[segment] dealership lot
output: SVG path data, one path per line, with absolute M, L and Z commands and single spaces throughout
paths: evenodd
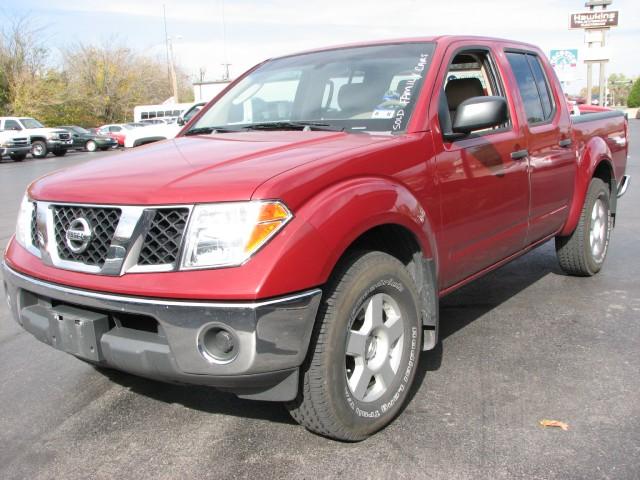
M 592 279 L 567 277 L 559 271 L 552 242 L 445 298 L 441 303 L 442 344 L 423 357 L 415 395 L 399 419 L 374 437 L 360 444 L 337 443 L 311 434 L 295 424 L 280 405 L 242 400 L 205 388 L 166 385 L 115 372 L 98 372 L 88 365 L 40 343 L 14 325 L 3 302 L 0 309 L 0 478 L 172 478 L 179 477 L 244 478 L 465 478 L 637 478 L 640 473 L 640 287 L 637 280 L 640 227 L 640 186 L 633 184 L 640 176 L 640 120 L 630 120 L 631 157 L 627 172 L 633 177 L 631 187 L 619 204 L 618 221 L 604 270 Z M 0 163 L 0 245 L 4 246 L 12 234 L 21 193 L 30 181 L 50 171 L 94 159 L 103 163 L 122 152 L 70 153 L 62 158 Z M 556 419 L 569 423 L 569 431 L 539 427 L 540 419 Z

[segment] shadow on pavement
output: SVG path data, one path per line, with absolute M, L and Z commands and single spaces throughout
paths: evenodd
M 197 410 L 208 413 L 228 415 L 246 418 L 251 418 L 286 424 L 295 424 L 285 408 L 279 403 L 247 400 L 241 399 L 230 393 L 222 392 L 211 387 L 171 384 L 139 377 L 114 370 L 96 367 L 96 370 L 108 377 L 112 381 L 138 394 L 163 402 L 180 404 L 187 408 Z

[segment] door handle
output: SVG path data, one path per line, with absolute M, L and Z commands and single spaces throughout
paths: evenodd
M 560 147 L 565 148 L 570 147 L 572 143 L 572 140 L 570 139 L 564 139 L 559 141 L 559 145 Z
M 511 158 L 514 160 L 520 160 L 525 158 L 529 156 L 529 153 L 527 149 L 525 149 L 521 150 L 515 151 L 511 153 Z

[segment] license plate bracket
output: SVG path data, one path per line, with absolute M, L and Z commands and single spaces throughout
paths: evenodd
M 58 349 L 79 357 L 96 362 L 104 360 L 100 345 L 100 337 L 109 330 L 109 319 L 107 315 L 66 305 L 44 307 L 40 304 L 23 309 L 22 314 L 23 324 L 27 330 L 32 332 L 36 337 Z

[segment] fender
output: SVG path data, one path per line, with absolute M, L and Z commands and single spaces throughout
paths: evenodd
M 326 248 L 324 252 L 317 252 L 323 265 L 318 283 L 326 283 L 339 260 L 347 250 L 361 235 L 375 227 L 392 224 L 401 226 L 413 233 L 421 249 L 421 255 L 416 254 L 415 262 L 416 268 L 414 272 L 421 302 L 420 310 L 424 327 L 423 350 L 430 350 L 437 344 L 438 330 L 437 252 L 432 220 L 416 197 L 404 186 L 384 178 L 372 177 L 360 177 L 333 185 L 308 201 L 298 212 L 298 218 L 301 218 L 317 232 Z
M 565 236 L 569 235 L 574 231 L 578 224 L 589 184 L 597 168 L 604 162 L 609 170 L 612 178 L 615 178 L 611 162 L 612 155 L 608 146 L 602 138 L 595 136 L 590 139 L 584 147 L 581 154 L 579 151 L 578 166 L 576 172 L 574 188 L 574 195 L 570 207 L 568 216 L 564 226 L 558 235 Z M 611 210 L 615 212 L 615 204 Z
M 322 275 L 325 282 L 340 258 L 352 243 L 365 232 L 375 227 L 387 224 L 395 224 L 405 227 L 414 234 L 421 248 L 424 258 L 436 260 L 436 245 L 430 216 L 411 192 L 405 187 L 388 179 L 373 177 L 362 177 L 348 180 L 332 186 L 311 199 L 299 210 L 298 215 L 311 224 L 321 237 L 327 248 Z

